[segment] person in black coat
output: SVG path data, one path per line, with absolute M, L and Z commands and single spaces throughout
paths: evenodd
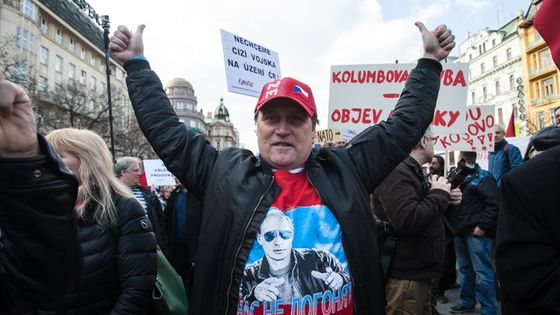
M 194 254 L 197 240 L 196 236 L 199 231 L 197 224 L 200 221 L 199 214 L 202 208 L 202 203 L 179 182 L 177 180 L 177 186 L 171 193 L 166 203 L 165 216 L 167 239 L 168 240 L 166 256 L 177 272 L 182 278 L 186 288 L 188 288 L 189 280 L 189 272 L 194 262 Z M 187 294 L 191 291 L 187 289 Z
M 501 196 L 502 201 L 499 214 L 496 241 L 496 267 L 501 286 L 503 314 L 514 315 L 537 314 L 560 315 L 560 230 L 558 226 L 560 219 L 560 207 L 558 199 L 558 193 L 560 185 L 560 134 L 546 130 L 534 136 L 533 144 L 538 151 L 544 151 L 506 175 L 502 181 Z
M 129 189 L 114 176 L 111 155 L 103 139 L 91 131 L 67 128 L 50 132 L 47 137 L 68 167 L 76 176 L 80 185 L 75 211 L 78 216 L 79 230 L 78 235 L 84 256 L 84 266 L 78 286 L 60 302 L 39 314 L 59 313 L 82 315 L 121 314 L 146 314 L 151 310 L 152 293 L 157 271 L 156 240 L 149 220 L 140 204 L 133 196 Z
M 77 181 L 42 136 L 37 134 L 31 101 L 22 88 L 4 79 L 0 73 L 0 279 L 0 314 L 19 314 L 33 311 L 58 299 L 66 294 L 76 285 L 82 265 L 82 257 L 79 243 L 77 239 L 76 219 L 73 211 L 78 187 Z

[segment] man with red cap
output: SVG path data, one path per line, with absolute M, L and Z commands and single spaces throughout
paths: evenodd
M 313 148 L 317 119 L 317 109 L 311 88 L 303 82 L 287 77 L 265 84 L 255 108 L 255 120 L 259 152 L 256 157 L 250 150 L 234 148 L 218 151 L 209 144 L 202 135 L 191 131 L 179 122 L 158 78 L 143 56 L 142 24 L 134 34 L 121 25 L 111 39 L 110 50 L 117 59 L 123 62 L 128 73 L 127 82 L 130 97 L 141 129 L 169 170 L 204 204 L 196 220 L 188 221 L 189 227 L 197 237 L 191 240 L 196 250 L 188 254 L 191 266 L 187 290 L 190 297 L 190 314 L 289 314 L 294 313 L 333 314 L 384 314 L 384 288 L 376 239 L 374 220 L 369 207 L 369 195 L 397 164 L 403 160 L 420 139 L 432 120 L 440 84 L 441 60 L 447 57 L 455 44 L 452 32 L 442 25 L 429 32 L 422 23 L 417 23 L 423 38 L 424 54 L 410 75 L 392 116 L 386 121 L 367 129 L 342 148 Z M 277 224 L 266 229 L 262 226 L 269 211 L 281 212 L 290 224 Z M 310 255 L 301 253 L 314 253 L 324 258 L 311 260 L 301 259 Z M 250 276 L 251 286 L 243 286 Z M 313 261 L 309 267 L 302 261 Z

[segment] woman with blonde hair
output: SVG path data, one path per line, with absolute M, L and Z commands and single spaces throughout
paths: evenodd
M 57 313 L 86 315 L 115 314 L 144 314 L 149 312 L 151 304 L 151 295 L 157 270 L 156 242 L 151 225 L 141 205 L 133 196 L 130 190 L 114 176 L 111 155 L 103 139 L 92 131 L 67 128 L 52 131 L 47 135 L 47 139 L 62 158 L 68 168 L 75 174 L 80 185 L 75 209 L 78 220 L 78 237 L 81 244 L 84 260 L 81 278 L 75 289 L 60 302 L 51 307 Z M 40 314 L 49 314 L 48 310 Z

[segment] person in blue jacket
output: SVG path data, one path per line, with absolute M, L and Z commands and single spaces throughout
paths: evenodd
M 495 145 L 494 152 L 489 154 L 489 170 L 496 180 L 499 188 L 503 175 L 522 164 L 523 160 L 519 148 L 512 144 L 508 143 L 505 139 L 505 132 L 502 126 L 496 124 L 494 140 Z

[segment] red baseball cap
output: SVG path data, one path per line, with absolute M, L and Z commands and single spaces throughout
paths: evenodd
M 284 78 L 266 83 L 263 87 L 259 98 L 255 108 L 255 112 L 259 111 L 265 104 L 274 99 L 283 98 L 287 98 L 294 101 L 301 106 L 310 117 L 313 117 L 317 115 L 317 109 L 312 92 L 308 85 L 290 77 L 284 77 Z

